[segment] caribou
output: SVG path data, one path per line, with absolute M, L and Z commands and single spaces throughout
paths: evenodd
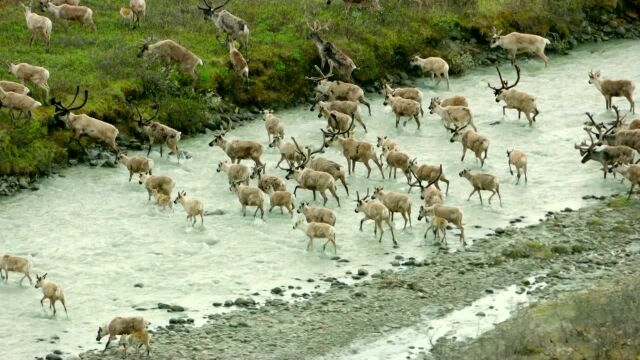
M 216 40 L 219 40 L 220 32 L 224 32 L 226 36 L 225 44 L 235 40 L 240 41 L 243 48 L 248 48 L 249 36 L 249 29 L 245 21 L 225 10 L 219 10 L 230 2 L 230 0 L 226 1 L 222 4 L 214 8 L 205 0 L 202 1 L 206 7 L 198 6 L 198 7 L 203 13 L 205 20 L 209 20 L 213 22 L 217 28 L 216 35 Z
M 497 65 L 496 67 L 501 83 L 501 87 L 494 87 L 489 83 L 487 83 L 488 87 L 494 91 L 495 100 L 497 104 L 501 101 L 505 102 L 503 109 L 503 117 L 506 113 L 506 109 L 517 109 L 519 120 L 522 112 L 526 116 L 530 126 L 536 121 L 536 116 L 540 113 L 537 107 L 535 97 L 524 92 L 513 89 L 520 82 L 520 70 L 519 66 L 515 65 L 517 76 L 517 78 L 514 84 L 509 86 L 508 81 L 503 79 L 499 68 Z M 532 113 L 534 117 L 530 117 Z

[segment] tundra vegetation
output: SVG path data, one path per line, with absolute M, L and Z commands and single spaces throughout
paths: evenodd
M 159 118 L 167 125 L 187 135 L 204 129 L 206 123 L 218 121 L 208 113 L 222 107 L 212 94 L 223 94 L 224 100 L 240 106 L 279 107 L 300 103 L 310 92 L 312 84 L 304 79 L 319 60 L 317 47 L 305 37 L 309 30 L 306 21 L 332 22 L 327 38 L 352 58 L 359 67 L 352 75 L 359 85 L 372 86 L 386 75 L 408 70 L 408 63 L 414 54 L 443 57 L 451 66 L 450 74 L 461 73 L 475 63 L 486 63 L 486 54 L 496 52 L 488 48 L 493 26 L 508 33 L 514 30 L 535 34 L 558 33 L 558 44 L 566 43 L 584 20 L 595 21 L 602 14 L 631 8 L 631 2 L 603 0 L 575 0 L 559 2 L 506 0 L 502 2 L 478 1 L 430 1 L 417 11 L 418 6 L 405 0 L 389 0 L 380 2 L 382 13 L 369 16 L 368 9 L 354 6 L 348 12 L 341 1 L 327 7 L 326 1 L 310 1 L 306 7 L 294 2 L 285 4 L 263 0 L 231 1 L 223 8 L 245 21 L 252 30 L 249 52 L 253 84 L 247 89 L 238 79 L 229 62 L 229 49 L 215 41 L 215 24 L 211 21 L 194 21 L 202 18 L 201 3 L 164 0 L 157 0 L 149 7 L 142 26 L 134 31 L 128 30 L 111 2 L 88 0 L 80 3 L 92 9 L 97 32 L 88 31 L 77 23 L 70 23 L 68 32 L 60 29 L 52 39 L 51 53 L 44 53 L 41 46 L 14 46 L 16 42 L 27 43 L 31 34 L 25 28 L 24 9 L 12 1 L 0 1 L 5 21 L 0 23 L 0 33 L 17 35 L 0 38 L 3 60 L 44 65 L 54 75 L 50 82 L 52 95 L 66 102 L 78 83 L 94 95 L 86 110 L 93 117 L 112 123 L 124 134 L 137 134 L 128 119 L 135 117 L 135 110 L 126 106 L 130 99 L 144 105 L 154 99 L 163 105 Z M 70 151 L 64 146 L 70 133 L 52 119 L 52 109 L 44 107 L 33 112 L 38 122 L 25 122 L 14 128 L 6 113 L 0 113 L 0 174 L 33 174 L 46 172 L 53 163 L 58 163 L 77 152 L 75 144 Z M 175 39 L 202 58 L 204 65 L 199 67 L 195 93 L 189 88 L 192 78 L 176 70 L 164 75 L 162 63 L 155 63 L 144 69 L 136 55 L 140 40 L 152 36 L 156 39 Z M 40 88 L 33 88 L 36 100 L 43 101 Z M 556 50 L 555 40 L 547 48 L 547 53 Z M 2 80 L 15 80 L 9 73 L 3 73 Z M 410 75 L 419 76 L 417 68 L 410 71 Z M 371 36 L 371 27 L 376 27 L 377 35 Z M 165 26 L 169 18 L 174 26 Z M 206 34 L 212 41 L 202 41 Z

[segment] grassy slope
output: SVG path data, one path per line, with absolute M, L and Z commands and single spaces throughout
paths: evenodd
M 471 342 L 454 355 L 450 354 L 442 358 L 505 359 L 527 359 L 531 360 L 554 359 L 640 359 L 640 326 L 636 320 L 640 314 L 638 293 L 640 289 L 639 278 L 631 276 L 613 284 L 609 280 L 588 291 L 567 296 L 557 301 L 530 307 L 522 311 L 517 317 L 499 325 L 496 329 Z
M 246 20 L 251 30 L 249 61 L 252 81 L 248 92 L 229 69 L 227 49 L 214 40 L 214 24 L 204 21 L 195 1 L 149 0 L 148 15 L 141 29 L 131 32 L 118 16 L 118 7 L 127 5 L 128 1 L 83 0 L 82 4 L 92 7 L 99 32 L 95 33 L 74 23 L 66 34 L 61 24 L 55 22 L 51 54 L 45 54 L 41 45 L 27 46 L 29 35 L 22 12 L 16 1 L 0 0 L 0 34 L 0 53 L 1 60 L 23 61 L 47 67 L 51 74 L 50 84 L 53 97 L 66 98 L 78 84 L 90 90 L 90 100 L 84 111 L 115 124 L 125 133 L 131 126 L 132 110 L 126 106 L 125 98 L 142 102 L 154 96 L 161 105 L 161 120 L 187 133 L 200 130 L 215 108 L 206 94 L 213 92 L 238 105 L 267 106 L 287 106 L 302 100 L 312 87 L 303 77 L 312 73 L 313 64 L 318 62 L 314 46 L 304 38 L 307 32 L 305 20 L 333 20 L 330 33 L 325 36 L 351 56 L 360 68 L 353 74 L 360 84 L 371 84 L 385 74 L 405 70 L 410 56 L 417 53 L 442 56 L 450 61 L 455 73 L 473 65 L 473 56 L 486 46 L 486 35 L 493 24 L 501 28 L 546 34 L 550 31 L 565 35 L 583 19 L 585 10 L 594 6 L 616 6 L 617 0 L 532 0 L 451 0 L 431 1 L 431 8 L 420 11 L 401 0 L 383 0 L 384 20 L 365 11 L 346 11 L 341 1 L 327 8 L 324 0 L 250 0 L 230 2 L 228 9 Z M 50 123 L 51 108 L 44 108 L 35 114 L 39 122 L 14 128 L 8 120 L 5 111 L 0 112 L 0 174 L 39 172 L 49 163 L 65 156 L 66 152 L 59 144 L 68 136 Z M 151 36 L 159 39 L 170 38 L 176 40 L 201 57 L 205 65 L 201 69 L 196 93 L 185 91 L 191 81 L 184 74 L 173 73 L 167 78 L 156 65 L 145 70 L 136 55 L 140 41 Z M 13 79 L 5 69 L 0 78 Z M 466 43 L 471 38 L 477 38 L 477 46 Z M 43 94 L 36 89 L 34 96 L 42 100 Z

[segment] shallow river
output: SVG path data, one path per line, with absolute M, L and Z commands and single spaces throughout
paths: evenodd
M 160 302 L 186 306 L 186 314 L 201 324 L 204 315 L 220 310 L 210 304 L 259 292 L 255 299 L 264 299 L 271 288 L 281 285 L 301 286 L 300 293 L 314 289 L 307 279 L 325 276 L 344 277 L 345 271 L 365 267 L 371 271 L 388 266 L 397 254 L 421 258 L 438 255 L 433 240 L 423 241 L 425 225 L 416 220 L 420 201 L 417 191 L 413 191 L 413 228 L 403 231 L 401 217 L 396 217 L 396 235 L 401 247 L 393 249 L 387 232 L 381 245 L 374 238 L 371 222 L 361 234 L 358 230 L 360 215 L 354 213 L 355 190 L 382 185 L 391 190 L 408 191 L 403 175 L 394 181 L 383 181 L 375 168 L 369 181 L 361 163 L 348 181 L 353 194 L 349 200 L 339 184 L 340 209 L 332 198 L 328 203 L 338 214 L 337 235 L 338 255 L 350 261 L 342 264 L 330 259 L 333 252 L 322 253 L 319 241 L 313 251 L 306 252 L 306 235 L 291 229 L 292 220 L 276 211 L 265 216 L 265 221 L 242 216 L 235 195 L 228 191 L 226 174 L 215 172 L 217 162 L 226 158 L 221 149 L 207 146 L 212 136 L 200 136 L 180 143 L 194 157 L 178 165 L 174 160 L 161 159 L 156 151 L 150 155 L 157 163 L 153 173 L 173 176 L 177 182 L 176 188 L 204 201 L 206 210 L 222 209 L 226 215 L 205 217 L 205 226 L 187 227 L 183 209 L 178 205 L 174 211 L 163 212 L 147 200 L 146 191 L 136 182 L 127 182 L 128 174 L 122 165 L 119 169 L 76 167 L 65 171 L 65 177 L 43 180 L 40 192 L 28 192 L 0 201 L 0 252 L 32 257 L 35 270 L 64 287 L 69 311 L 69 319 L 60 311 L 56 320 L 38 306 L 41 293 L 32 287 L 17 285 L 18 274 L 12 273 L 8 284 L 0 284 L 0 347 L 5 359 L 25 359 L 59 349 L 73 353 L 102 346 L 94 342 L 96 327 L 116 315 L 142 314 L 154 325 L 161 325 L 179 314 L 153 309 Z M 554 57 L 546 70 L 540 60 L 522 64 L 523 78 L 517 88 L 537 95 L 541 113 L 533 128 L 511 111 L 503 118 L 501 105 L 496 104 L 486 82 L 498 83 L 495 68 L 481 68 L 452 81 L 452 90 L 432 89 L 430 81 L 418 81 L 426 97 L 462 94 L 468 97 L 480 132 L 490 137 L 491 145 L 485 171 L 499 176 L 504 206 L 480 204 L 477 196 L 466 202 L 472 186 L 456 174 L 464 168 L 480 169 L 471 152 L 461 164 L 461 143 L 451 143 L 437 116 L 425 114 L 421 131 L 416 131 L 414 122 L 396 131 L 391 110 L 382 106 L 382 97 L 370 94 L 373 117 L 364 116 L 370 132 L 365 136 L 359 127 L 356 135 L 373 142 L 376 136 L 385 134 L 397 139 L 402 149 L 421 162 L 442 163 L 452 185 L 445 203 L 463 208 L 468 240 L 481 237 L 497 226 L 507 226 L 514 217 L 525 216 L 523 224 L 536 223 L 545 211 L 584 207 L 583 194 L 606 194 L 628 188 L 612 180 L 603 181 L 597 164 L 582 165 L 573 144 L 583 138 L 584 111 L 594 112 L 600 120 L 613 120 L 613 113 L 604 111 L 604 98 L 587 80 L 588 69 L 601 69 L 605 77 L 628 78 L 640 83 L 640 73 L 631 64 L 640 52 L 640 42 L 629 41 L 584 47 L 568 56 Z M 287 135 L 294 135 L 302 143 L 318 146 L 323 122 L 305 107 L 276 113 L 286 123 Z M 529 157 L 529 183 L 517 186 L 507 167 L 506 150 L 514 147 L 526 151 Z M 267 139 L 262 120 L 233 130 L 228 138 L 259 139 L 265 146 Z M 266 149 L 263 158 L 268 164 L 268 173 L 285 175 L 273 167 L 279 156 L 274 149 Z M 325 155 L 341 163 L 345 163 L 335 147 Z M 459 249 L 454 231 L 448 236 L 452 250 Z M 504 66 L 504 75 L 512 81 L 515 74 L 510 66 Z M 311 192 L 299 191 L 297 201 L 311 199 Z M 626 100 L 614 101 L 627 111 Z

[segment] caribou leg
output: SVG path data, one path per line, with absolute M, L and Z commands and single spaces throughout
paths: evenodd
M 371 168 L 368 161 L 364 162 L 364 164 L 367 169 L 368 173 L 367 178 L 370 178 L 371 170 Z M 391 173 L 391 168 L 390 171 Z M 384 179 L 384 174 L 383 177 Z M 355 169 L 354 170 L 355 172 Z
M 335 188 L 331 188 L 329 189 L 333 196 L 336 200 L 338 204 L 338 207 L 340 207 L 340 201 L 336 193 Z
M 474 189 L 469 196 L 467 200 L 468 201 L 470 201 L 470 199 L 472 196 L 472 195 L 478 190 Z
M 381 173 L 382 178 L 384 179 L 384 175 L 381 163 L 378 160 L 378 159 L 374 157 L 373 160 L 378 167 Z

